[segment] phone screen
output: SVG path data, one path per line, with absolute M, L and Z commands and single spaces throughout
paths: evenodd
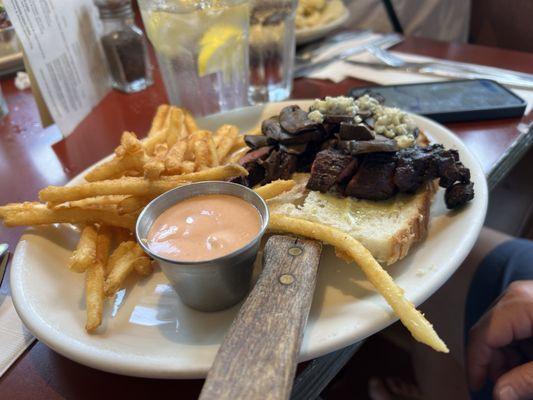
M 369 91 L 382 96 L 387 106 L 396 107 L 415 113 L 425 115 L 482 110 L 490 110 L 506 108 L 519 108 L 524 105 L 524 101 L 498 84 L 489 80 L 463 80 L 457 81 L 434 82 L 430 83 L 392 86 L 383 86 L 367 88 L 356 88 L 349 92 L 351 96 L 357 97 Z

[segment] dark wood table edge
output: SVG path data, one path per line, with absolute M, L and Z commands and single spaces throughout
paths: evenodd
M 495 188 L 498 183 L 506 176 L 530 148 L 533 144 L 533 121 L 529 125 L 522 130 L 520 129 L 521 134 L 513 143 L 502 155 L 487 174 L 487 180 L 489 191 Z

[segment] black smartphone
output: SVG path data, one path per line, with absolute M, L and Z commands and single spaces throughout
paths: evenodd
M 425 116 L 439 122 L 455 122 L 520 117 L 524 114 L 527 104 L 523 99 L 495 81 L 483 79 L 476 80 L 459 80 L 438 82 L 381 86 L 360 87 L 349 90 L 348 96 L 357 97 L 369 92 L 383 99 L 386 106 L 396 107 L 407 111 Z

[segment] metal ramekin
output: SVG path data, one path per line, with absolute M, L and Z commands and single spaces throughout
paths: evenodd
M 141 213 L 136 224 L 136 234 L 137 240 L 147 254 L 158 262 L 166 276 L 172 284 L 183 302 L 192 308 L 203 311 L 217 311 L 225 309 L 239 302 L 246 296 L 250 289 L 253 266 L 260 245 L 261 239 L 267 227 L 269 218 L 268 207 L 262 198 L 252 190 L 239 184 L 219 181 L 210 181 L 190 184 L 169 191 L 161 195 L 149 203 Z M 261 230 L 255 238 L 245 246 L 225 256 L 211 260 L 198 262 L 182 262 L 166 259 L 152 252 L 148 247 L 146 238 L 153 223 L 160 214 L 172 206 L 181 201 L 194 196 L 208 194 L 223 194 L 232 195 L 243 199 L 256 207 L 262 218 Z M 235 224 L 240 224 L 236 219 Z

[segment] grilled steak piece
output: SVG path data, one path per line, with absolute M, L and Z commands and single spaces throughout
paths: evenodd
M 270 137 L 263 135 L 245 135 L 244 138 L 245 143 L 251 148 L 253 149 L 257 149 L 266 146 L 274 144 L 274 142 Z
M 459 160 L 459 156 L 457 150 L 445 150 L 442 147 L 438 160 L 438 167 L 440 179 L 439 184 L 442 187 L 446 188 L 452 185 L 456 180 L 465 183 L 470 182 L 470 172 Z
M 339 177 L 353 174 L 356 164 L 353 163 L 353 157 L 334 150 L 323 150 L 317 154 L 311 168 L 311 174 L 306 187 L 311 190 L 326 192 L 338 181 Z M 350 171 L 346 171 L 349 166 Z
M 243 156 L 238 162 L 248 171 L 248 176 L 244 177 L 237 178 L 234 182 L 242 184 L 249 187 L 252 187 L 264 180 L 265 176 L 265 170 L 262 165 L 262 161 L 267 158 L 269 154 L 273 148 L 272 146 L 266 146 L 252 151 Z
M 338 147 L 346 153 L 354 155 L 378 152 L 395 152 L 399 150 L 399 146 L 395 140 L 389 139 L 381 135 L 377 135 L 373 140 L 360 141 L 356 140 L 343 140 L 339 141 Z
M 352 140 L 365 141 L 375 139 L 376 137 L 375 133 L 370 130 L 365 124 L 354 124 L 343 122 L 341 122 L 338 137 L 342 140 Z
M 473 182 L 463 183 L 465 182 L 458 182 L 448 187 L 445 192 L 445 200 L 446 206 L 450 209 L 454 209 L 459 207 L 463 205 L 474 198 Z
M 239 160 L 239 164 L 246 168 L 246 165 L 252 162 L 257 162 L 258 160 L 265 159 L 273 148 L 272 146 L 265 146 L 258 149 L 251 151 L 246 154 Z
M 369 154 L 364 157 L 355 174 L 349 182 L 345 190 L 346 195 L 369 200 L 383 200 L 392 197 L 396 192 L 396 187 L 393 181 L 396 163 L 395 154 L 385 153 L 374 153 Z
M 263 167 L 265 174 L 262 183 L 265 184 L 278 179 L 289 179 L 292 174 L 296 171 L 297 163 L 297 156 L 277 150 L 273 150 L 267 158 L 260 162 Z
M 433 146 L 423 147 L 416 146 L 400 150 L 397 155 L 397 163 L 394 178 L 394 182 L 400 192 L 406 192 L 410 193 L 414 192 L 425 182 L 434 179 L 438 177 L 438 168 L 437 159 L 442 147 L 434 144 Z
M 305 131 L 311 131 L 309 130 L 317 131 L 321 132 L 323 130 L 321 124 L 308 118 L 308 112 L 304 111 L 300 107 L 296 105 L 291 105 L 293 106 L 288 106 L 282 109 L 279 115 L 279 121 L 282 128 L 289 133 L 295 135 L 300 134 Z

